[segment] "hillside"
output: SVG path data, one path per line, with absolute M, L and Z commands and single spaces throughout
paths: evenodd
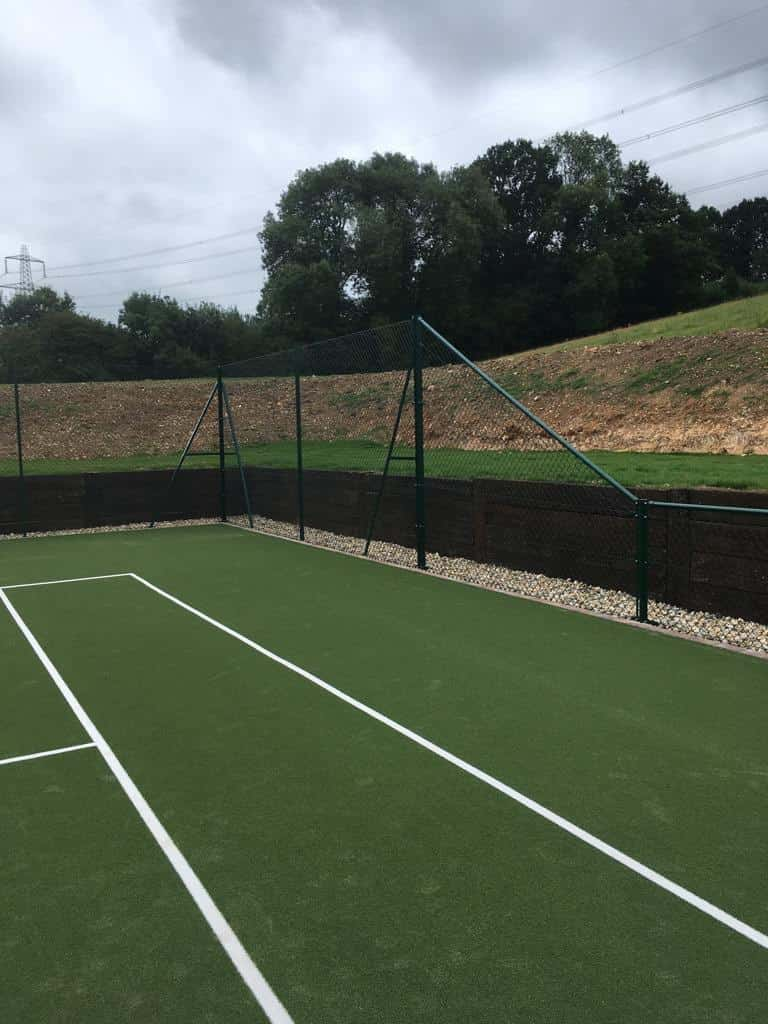
M 768 454 L 768 395 L 765 387 L 768 371 L 768 329 L 747 331 L 733 330 L 708 336 L 674 337 L 611 344 L 606 342 L 556 350 L 542 350 L 488 362 L 487 369 L 543 418 L 557 426 L 579 446 L 592 449 L 747 454 Z
M 602 340 L 577 346 L 538 350 L 488 361 L 484 367 L 514 394 L 581 448 L 615 451 L 768 454 L 768 329 L 728 331 L 711 335 L 609 343 Z M 115 458 L 180 450 L 211 385 L 207 380 L 24 385 L 23 390 L 25 449 L 29 459 Z M 360 438 L 384 439 L 388 434 L 401 383 L 399 375 L 380 374 L 364 377 L 315 378 L 304 383 L 306 438 L 324 441 Z M 483 388 L 467 388 L 454 368 L 430 370 L 427 391 L 428 446 L 493 450 L 508 444 L 509 424 L 501 415 L 497 401 Z M 293 381 L 253 381 L 232 384 L 232 397 L 244 443 L 268 443 L 293 437 Z M 0 389 L 0 460 L 13 458 L 15 441 L 10 388 Z M 212 421 L 202 442 L 209 447 L 215 441 Z
M 706 336 L 730 330 L 757 330 L 768 327 L 768 285 L 763 293 L 753 297 L 735 300 L 659 319 L 644 322 L 590 336 L 562 342 L 550 347 L 549 351 L 654 339 L 662 337 L 672 338 L 679 337 Z

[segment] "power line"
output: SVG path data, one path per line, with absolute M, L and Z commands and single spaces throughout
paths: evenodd
M 583 75 L 578 75 L 566 80 L 565 85 L 581 83 L 604 75 L 663 51 L 670 49 L 768 10 L 768 2 L 758 7 L 716 23 L 705 28 L 678 38 Z M 448 134 L 461 128 L 468 121 L 479 120 L 475 117 L 466 119 L 439 131 L 413 138 L 411 142 L 433 139 Z M 585 122 L 571 130 L 589 127 L 593 124 L 625 112 L 621 111 Z M 511 108 L 505 105 L 487 113 L 491 114 L 507 113 Z M 768 59 L 764 59 L 744 66 L 741 70 L 767 63 Z M 712 81 L 717 81 L 719 76 L 712 76 Z
M 260 294 L 261 289 L 243 289 L 218 293 L 209 294 L 202 296 L 186 297 L 183 301 L 188 304 L 206 302 L 216 299 L 251 294 Z M 107 303 L 94 305 L 89 305 L 89 310 L 108 309 L 114 309 L 118 302 Z
M 724 145 L 729 142 L 745 138 L 768 130 L 768 121 L 755 127 L 731 134 L 703 143 L 684 148 L 647 161 L 650 166 L 680 158 L 694 153 Z
M 673 89 L 599 115 L 584 121 L 569 126 L 568 131 L 578 131 L 587 129 L 606 121 L 613 120 L 686 94 L 704 87 L 764 66 L 768 64 L 768 57 L 763 57 L 753 61 L 725 70 Z
M 104 259 L 58 266 L 53 268 L 56 271 L 85 267 L 98 266 L 110 263 L 114 263 L 172 252 L 207 244 L 213 242 L 222 241 L 246 235 L 261 232 L 261 226 L 254 226 L 236 232 L 195 240 L 187 243 Z
M 183 281 L 168 283 L 162 283 L 153 289 L 151 294 L 159 294 L 159 290 L 186 286 L 191 284 L 204 283 L 211 280 L 216 280 L 240 276 L 247 274 L 258 274 L 262 268 L 247 268 L 247 269 Z M 105 298 L 111 296 L 125 296 L 125 289 L 112 292 L 105 292 L 101 291 L 84 295 L 75 296 L 76 300 L 79 301 L 90 298 Z M 143 290 L 150 291 L 149 287 Z
M 99 276 L 107 274 L 130 273 L 157 269 L 184 264 L 188 264 L 250 252 L 261 249 L 261 245 L 254 245 L 226 251 L 213 253 L 203 256 L 195 257 L 156 264 L 145 265 L 136 267 L 120 267 L 103 270 L 78 272 L 71 274 L 59 274 L 49 275 L 51 279 L 70 279 L 76 277 L 84 277 Z
M 664 44 L 655 47 L 634 56 L 605 67 L 593 73 L 589 77 L 597 77 L 672 48 L 685 43 L 763 12 L 768 9 L 768 2 L 743 13 L 734 16 Z
M 768 102 L 768 93 L 756 98 L 739 103 L 660 129 L 619 142 L 619 147 L 624 148 L 681 130 L 688 127 L 692 127 L 738 111 L 744 110 L 763 103 Z
M 768 175 L 768 168 L 762 170 L 743 175 L 721 180 L 710 184 L 685 190 L 687 195 L 697 194 L 727 186 L 757 179 Z

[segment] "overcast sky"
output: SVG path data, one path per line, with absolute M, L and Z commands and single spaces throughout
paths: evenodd
M 520 136 L 535 138 L 768 56 L 768 7 L 757 0 L 581 0 L 579 4 L 558 0 L 276 0 L 37 0 L 31 4 L 4 4 L 0 27 L 0 255 L 15 253 L 23 242 L 46 261 L 51 285 L 71 291 L 82 311 L 113 318 L 123 297 L 136 287 L 158 290 L 188 302 L 206 298 L 252 311 L 262 280 L 256 231 L 200 246 L 103 265 L 68 268 L 260 227 L 264 215 L 296 170 L 341 156 L 364 159 L 374 151 L 399 150 L 444 168 L 470 160 L 496 142 Z M 768 64 L 591 128 L 621 141 L 768 94 Z M 681 191 L 768 168 L 768 132 L 659 164 L 656 170 Z M 625 149 L 625 157 L 648 159 L 768 123 L 768 101 Z M 691 196 L 692 204 L 727 205 L 768 191 L 767 177 Z M 749 11 L 749 16 L 613 70 L 603 69 Z

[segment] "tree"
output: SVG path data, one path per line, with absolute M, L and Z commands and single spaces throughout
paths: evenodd
M 61 296 L 48 286 L 35 289 L 32 293 L 16 293 L 9 302 L 0 304 L 0 327 L 10 327 L 31 326 L 38 322 L 46 314 L 56 312 L 75 312 L 75 303 L 71 296 L 66 292 Z
M 747 281 L 758 282 L 768 281 L 768 197 L 759 197 L 741 202 L 723 213 L 721 225 L 722 249 L 724 262 L 735 270 L 738 275 Z
M 6 379 L 16 379 L 20 381 L 82 381 L 110 379 L 119 375 L 112 372 L 112 349 L 119 341 L 119 332 L 115 326 L 96 319 L 78 314 L 69 309 L 59 310 L 55 309 L 40 316 L 36 322 L 5 329 L 0 333 L 0 354 Z
M 353 329 L 354 313 L 352 300 L 344 291 L 340 291 L 337 272 L 325 259 L 309 265 L 284 262 L 269 277 L 263 289 L 259 308 L 264 334 L 271 339 L 270 348 L 276 350 L 308 343 L 344 333 L 345 329 Z
M 620 188 L 623 178 L 623 167 L 620 148 L 612 141 L 608 135 L 596 136 L 586 131 L 576 132 L 566 131 L 555 135 L 547 142 L 548 147 L 555 155 L 557 172 L 564 186 L 597 185 L 604 188 L 611 197 Z
M 475 165 L 488 183 L 501 212 L 501 230 L 495 235 L 487 234 L 485 263 L 488 278 L 496 283 L 507 282 L 514 278 L 519 284 L 532 275 L 551 241 L 550 211 L 563 182 L 557 170 L 557 156 L 550 147 L 536 146 L 528 140 L 519 139 L 493 146 L 475 161 Z

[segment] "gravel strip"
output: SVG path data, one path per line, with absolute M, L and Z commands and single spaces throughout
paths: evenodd
M 522 596 L 530 597 L 565 606 L 629 620 L 635 613 L 635 600 L 632 594 L 590 585 L 579 581 L 552 577 L 430 552 L 428 556 L 429 571 L 438 575 Z M 667 603 L 651 600 L 649 604 L 649 618 L 653 623 L 680 634 L 768 655 L 768 625 L 737 618 L 681 608 Z M 306 542 L 316 546 L 358 555 L 363 553 L 364 543 L 361 539 L 308 527 L 305 531 Z M 415 567 L 414 549 L 387 542 L 373 541 L 370 554 L 377 560 L 400 566 Z M 256 516 L 253 524 L 258 531 L 292 540 L 297 540 L 297 525 Z M 54 535 L 77 535 L 148 529 L 145 523 L 61 531 Z M 218 518 L 157 523 L 158 529 L 218 523 Z M 20 535 L 0 535 L 0 540 L 17 539 Z M 51 533 L 29 533 L 29 537 L 53 536 Z M 247 526 L 244 518 L 232 521 Z
M 635 597 L 629 593 L 593 586 L 580 581 L 552 577 L 430 552 L 428 556 L 429 571 L 438 575 L 548 602 L 630 620 L 635 614 Z M 707 612 L 686 609 L 652 599 L 649 603 L 649 618 L 651 622 L 671 631 L 695 638 L 724 644 L 768 655 L 768 625 Z M 363 554 L 364 542 L 360 539 L 311 528 L 305 529 L 305 539 L 310 544 L 354 554 Z M 411 567 L 415 566 L 415 550 L 396 544 L 376 541 L 371 544 L 371 556 L 380 561 Z M 294 540 L 298 537 L 295 524 L 254 517 L 255 528 L 262 532 Z
M 26 534 L 26 538 L 38 538 L 56 536 L 69 536 L 145 530 L 150 528 L 147 522 L 135 523 L 55 531 L 31 531 Z M 209 518 L 205 519 L 198 519 L 163 521 L 156 523 L 154 529 L 164 529 L 180 527 L 217 524 L 221 521 L 217 518 Z M 0 534 L 0 541 L 24 539 L 20 532 L 19 533 Z

